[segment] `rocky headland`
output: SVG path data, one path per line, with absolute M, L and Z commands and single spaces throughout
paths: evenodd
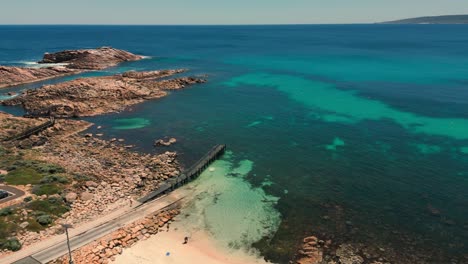
M 0 88 L 3 88 L 22 84 L 39 81 L 45 80 L 58 77 L 80 73 L 79 70 L 72 69 L 60 66 L 41 68 L 12 67 L 8 66 L 0 66 Z
M 29 115 L 35 117 L 42 116 L 75 117 L 92 116 L 106 113 L 122 111 L 128 106 L 143 102 L 143 101 L 162 97 L 167 95 L 167 90 L 175 90 L 184 88 L 189 85 L 206 82 L 204 79 L 192 77 L 185 77 L 170 79 L 161 79 L 168 77 L 184 72 L 184 70 L 161 70 L 163 71 L 132 72 L 102 77 L 82 78 L 66 82 L 53 85 L 45 85 L 38 89 L 25 91 L 21 96 L 1 102 L 4 105 L 22 105 Z
M 41 61 L 37 62 L 40 64 L 46 63 L 51 64 L 58 64 L 47 67 L 37 68 L 22 67 L 0 66 L 0 88 L 3 88 L 17 85 L 45 80 L 58 77 L 80 73 L 87 70 L 100 70 L 118 65 L 120 63 L 127 61 L 134 61 L 143 59 L 143 56 L 136 55 L 126 51 L 103 46 L 102 48 L 92 49 L 68 50 L 55 53 L 46 53 Z
M 132 146 L 124 145 L 124 139 L 114 139 L 107 141 L 91 135 L 79 133 L 93 125 L 85 121 L 66 119 L 56 120 L 55 124 L 38 134 L 22 140 L 2 141 L 21 131 L 45 122 L 44 118 L 34 119 L 19 117 L 0 112 L 0 169 L 12 175 L 20 173 L 25 177 L 24 173 L 31 177 L 31 183 L 9 183 L 13 185 L 24 187 L 31 195 L 27 197 L 4 218 L 0 219 L 13 227 L 12 233 L 4 234 L 19 242 L 23 248 L 62 232 L 61 223 L 80 225 L 131 205 L 130 201 L 146 194 L 168 179 L 179 175 L 181 169 L 176 159 L 176 152 L 167 152 L 157 155 L 139 153 L 131 150 Z M 132 243 L 140 238 L 138 233 L 137 237 L 131 237 Z M 11 251 L 0 251 L 0 257 Z M 50 207 L 35 208 L 45 204 Z M 161 221 L 167 222 L 168 216 Z M 46 176 L 39 176 L 43 171 Z M 159 221 L 154 225 L 161 226 Z M 6 178 L 7 183 L 12 179 Z M 48 212 L 52 208 L 56 211 Z

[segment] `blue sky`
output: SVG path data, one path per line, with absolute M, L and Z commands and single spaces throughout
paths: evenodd
M 459 14 L 468 14 L 468 0 L 65 0 L 64 0 L 0 0 L 0 24 L 273 24 L 360 23 L 375 22 L 410 17 L 432 15 Z

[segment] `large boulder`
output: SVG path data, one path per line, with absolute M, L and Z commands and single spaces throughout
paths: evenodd
M 72 203 L 76 200 L 77 196 L 77 194 L 73 192 L 70 192 L 66 194 L 65 197 L 64 197 L 67 202 Z
M 92 200 L 94 196 L 92 193 L 86 192 L 81 193 L 81 197 L 80 195 L 81 200 L 85 201 Z

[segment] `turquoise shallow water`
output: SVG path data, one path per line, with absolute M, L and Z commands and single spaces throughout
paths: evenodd
M 152 57 L 142 61 L 129 63 L 101 72 L 90 73 L 85 76 L 106 75 L 127 70 L 149 70 L 167 68 L 189 68 L 188 74 L 208 74 L 208 83 L 172 93 L 168 97 L 134 106 L 127 111 L 87 119 L 103 127 L 100 131 L 107 137 L 125 138 L 126 144 L 135 144 L 139 151 L 152 152 L 177 151 L 183 164 L 188 167 L 215 144 L 225 143 L 232 153 L 213 165 L 215 171 L 206 171 L 197 185 L 201 194 L 188 210 L 199 227 L 209 230 L 215 238 L 233 248 L 255 248 L 268 259 L 280 263 L 287 263 L 304 237 L 314 234 L 337 242 L 361 242 L 374 247 L 380 247 L 404 260 L 413 255 L 425 255 L 425 263 L 463 263 L 468 243 L 468 60 L 468 27 L 461 25 L 345 25 L 324 26 L 171 27 L 0 27 L 0 57 L 3 64 L 24 65 L 24 61 L 36 61 L 44 51 L 100 46 L 112 46 Z M 169 148 L 153 148 L 153 140 L 165 137 L 177 137 L 177 143 Z M 16 91 L 41 85 L 30 84 L 2 91 Z M 0 107 L 0 110 L 21 114 L 21 109 Z M 433 208 L 440 211 L 440 215 L 432 215 Z

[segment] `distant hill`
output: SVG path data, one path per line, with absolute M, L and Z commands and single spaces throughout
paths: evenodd
M 381 23 L 384 24 L 468 24 L 468 15 L 448 15 L 444 16 L 432 16 L 424 17 L 412 18 L 400 20 L 385 22 Z

